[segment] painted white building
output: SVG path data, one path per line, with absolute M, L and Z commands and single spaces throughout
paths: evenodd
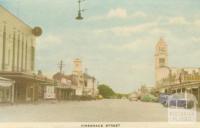
M 28 25 L 11 13 L 6 9 L 0 5 L 0 76 L 6 78 L 11 79 L 16 82 L 15 83 L 15 101 L 29 101 L 29 98 L 32 102 L 33 101 L 37 100 L 38 96 L 36 96 L 38 88 L 38 82 L 36 77 L 37 76 L 32 73 L 34 73 L 35 65 L 35 55 L 36 41 L 36 37 L 41 35 L 43 33 L 42 32 L 41 28 L 37 27 L 33 28 Z
M 96 78 L 91 76 L 86 73 L 84 73 L 84 77 L 85 85 L 84 83 L 85 88 L 84 86 L 84 91 L 86 95 L 95 96 L 99 95 L 98 94 L 97 83 Z
M 85 72 L 83 72 L 82 67 L 82 61 L 78 58 L 73 61 L 74 66 L 73 69 L 72 74 L 66 75 L 60 72 L 56 73 L 53 77 L 53 79 L 57 81 L 59 83 L 63 85 L 66 85 L 69 89 L 73 90 L 73 95 L 80 96 L 92 96 L 94 97 L 98 95 L 97 82 L 95 77 L 91 76 Z M 74 91 L 75 89 L 75 93 L 74 95 Z
M 56 97 L 55 86 L 45 86 L 44 99 L 56 99 Z
M 83 73 L 82 66 L 82 61 L 78 58 L 73 61 L 74 65 L 74 67 L 72 75 L 74 76 L 74 80 L 77 81 L 74 83 L 77 83 L 76 94 L 77 95 L 81 96 L 82 95 L 96 96 L 98 94 L 97 83 L 95 77 L 93 77 L 86 73 Z
M 0 6 L 0 55 L 0 71 L 24 72 L 31 73 L 34 71 L 35 65 L 35 46 L 36 36 L 41 34 L 41 29 L 39 28 L 34 29 L 12 14 L 4 8 L 5 7 Z
M 82 68 L 82 63 L 80 59 L 78 58 L 73 61 L 74 65 L 74 68 L 72 73 L 73 77 L 73 79 L 75 82 L 77 87 L 76 88 L 76 95 L 81 96 L 83 95 L 84 83 L 84 78 Z

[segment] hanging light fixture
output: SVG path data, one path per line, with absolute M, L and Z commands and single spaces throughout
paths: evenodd
M 78 0 L 78 5 L 79 9 L 78 12 L 78 17 L 77 15 L 76 20 L 82 20 L 83 18 L 81 12 L 84 12 L 85 10 L 86 9 L 81 9 L 81 2 L 84 2 L 86 0 Z

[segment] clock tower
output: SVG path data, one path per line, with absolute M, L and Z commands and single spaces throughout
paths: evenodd
M 166 75 L 165 71 L 167 67 L 168 69 L 168 52 L 167 45 L 163 38 L 160 38 L 160 39 L 156 45 L 155 58 L 155 75 L 156 81 L 162 80 L 160 79 L 162 78 Z

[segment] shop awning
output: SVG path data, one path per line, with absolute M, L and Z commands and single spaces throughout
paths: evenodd
M 52 80 L 51 79 L 38 77 L 38 76 L 33 74 L 29 74 L 18 72 L 0 72 L 0 76 L 2 76 L 2 77 L 10 79 L 16 82 L 19 81 L 24 80 L 28 81 L 37 82 L 45 84 L 49 84 L 54 85 L 54 81 Z
M 11 82 L 0 82 L 0 87 L 9 87 L 13 85 L 13 83 Z
M 77 87 L 73 85 L 68 86 L 70 85 L 59 85 L 57 86 L 56 87 L 56 88 L 63 89 L 71 89 L 76 90 Z
M 6 78 L 0 77 L 0 81 L 11 81 L 11 80 Z
M 9 87 L 13 85 L 13 81 L 12 80 L 1 77 L 0 78 L 0 87 Z

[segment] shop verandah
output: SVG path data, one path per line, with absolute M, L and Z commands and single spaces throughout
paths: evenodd
M 56 96 L 57 100 L 70 100 L 74 99 L 76 94 L 75 95 L 76 91 L 76 87 L 74 86 L 66 86 L 60 85 L 56 87 Z
M 198 106 L 200 107 L 200 81 L 195 81 L 197 82 L 193 81 L 195 82 L 188 82 L 176 84 L 170 85 L 166 85 L 159 88 L 160 92 L 165 93 L 171 94 L 176 93 L 185 93 L 185 92 L 193 94 L 196 98 L 198 102 Z
M 15 103 L 28 102 L 34 102 L 45 99 L 44 98 L 44 92 L 45 88 L 44 83 L 54 84 L 54 82 L 52 80 L 41 78 L 33 74 L 33 75 L 22 73 L 11 73 L 1 72 L 0 75 L 2 77 L 10 79 L 14 81 L 15 81 L 14 88 L 14 101 Z

